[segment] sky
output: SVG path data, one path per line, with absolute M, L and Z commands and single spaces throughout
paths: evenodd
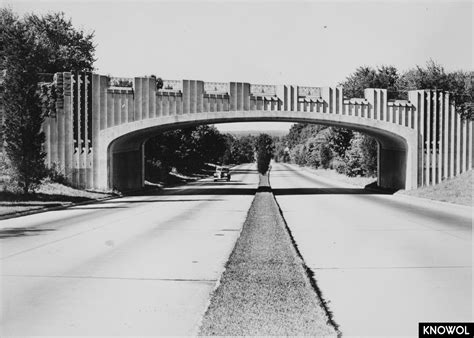
M 96 72 L 121 77 L 141 76 L 154 74 L 165 79 L 191 79 L 222 82 L 239 81 L 260 84 L 292 84 L 312 86 L 335 86 L 359 66 L 395 65 L 401 71 L 426 63 L 430 58 L 441 64 L 448 70 L 473 70 L 473 1 L 333 1 L 329 2 L 315 1 L 158 1 L 35 1 L 1 0 L 19 14 L 31 12 L 40 13 L 64 11 L 76 27 L 95 33 L 96 53 Z M 267 123 L 229 124 L 218 128 L 233 130 L 249 129 L 286 129 L 290 124 Z

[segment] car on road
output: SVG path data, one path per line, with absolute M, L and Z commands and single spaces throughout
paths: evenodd
M 228 167 L 216 167 L 216 170 L 214 174 L 214 181 L 223 180 L 225 180 L 230 181 L 231 177 L 230 170 Z

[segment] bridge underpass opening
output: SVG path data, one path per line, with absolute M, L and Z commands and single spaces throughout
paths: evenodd
M 181 124 L 161 125 L 132 132 L 112 141 L 108 149 L 108 182 L 109 188 L 121 191 L 133 190 L 143 188 L 145 184 L 145 143 L 155 135 L 168 131 L 189 127 L 218 123 L 214 121 L 190 121 Z M 339 123 L 324 121 L 313 121 L 307 119 L 286 119 L 285 122 L 298 122 L 324 125 L 349 129 L 366 134 L 374 138 L 378 145 L 377 168 L 377 185 L 382 188 L 398 190 L 405 189 L 407 182 L 407 166 L 409 149 L 407 141 L 401 136 L 382 130 L 366 127 L 357 126 L 347 123 Z M 260 118 L 252 121 L 256 122 L 263 122 L 269 120 Z M 237 119 L 232 122 L 249 121 Z

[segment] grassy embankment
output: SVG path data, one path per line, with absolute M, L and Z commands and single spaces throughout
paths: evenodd
M 25 195 L 20 192 L 7 181 L 0 181 L 0 217 L 12 214 L 46 208 L 65 206 L 70 205 L 74 203 L 85 202 L 112 196 L 112 194 L 93 192 L 76 189 L 57 183 L 51 182 L 47 180 L 32 194 Z
M 424 187 L 415 190 L 405 191 L 400 191 L 399 194 L 425 198 L 435 200 L 470 206 L 472 206 L 473 180 L 472 175 L 473 171 L 470 170 L 456 177 L 444 181 L 434 186 Z
M 436 185 L 427 187 L 423 187 L 413 190 L 408 191 L 402 190 L 397 192 L 396 194 L 411 196 L 446 202 L 463 205 L 471 206 L 473 201 L 472 195 L 473 193 L 473 185 L 472 170 L 470 170 L 456 177 L 444 181 Z M 349 177 L 343 174 L 339 174 L 334 170 L 318 169 L 306 168 L 320 176 L 346 183 L 359 187 L 363 187 L 376 181 L 376 178 L 372 177 Z

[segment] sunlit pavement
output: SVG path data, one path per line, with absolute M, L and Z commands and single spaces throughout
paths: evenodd
M 472 208 L 436 202 L 423 202 L 398 196 L 367 194 L 363 191 L 350 186 L 320 178 L 309 172 L 290 165 L 273 164 L 270 181 L 281 209 L 298 247 L 306 263 L 315 275 L 315 279 L 343 335 L 403 335 L 418 336 L 418 322 L 442 321 L 472 321 Z
M 238 237 L 258 183 L 258 176 L 251 165 L 243 165 L 233 172 L 232 182 L 215 182 L 211 179 L 167 190 L 164 194 L 149 196 L 134 196 L 12 219 L 0 221 L 1 314 L 0 335 L 195 335 L 212 292 Z

